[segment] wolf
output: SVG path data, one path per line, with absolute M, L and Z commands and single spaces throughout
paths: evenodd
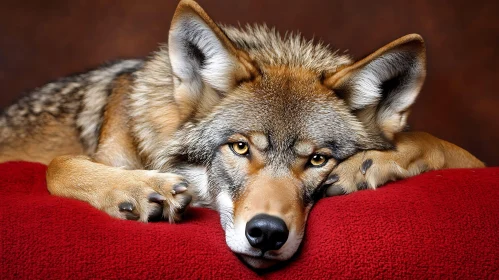
M 406 178 L 434 169 L 484 167 L 483 163 L 461 148 L 423 132 L 409 132 L 405 130 L 410 109 L 421 89 L 425 76 L 425 45 L 420 35 L 412 34 L 400 38 L 357 61 L 317 41 L 309 41 L 296 34 L 280 35 L 276 30 L 263 25 L 250 25 L 238 28 L 216 24 L 195 1 L 181 0 L 174 12 L 167 43 L 145 60 L 123 60 L 108 64 L 94 70 L 60 79 L 34 90 L 6 109 L 0 117 L 0 162 L 20 160 L 48 163 L 47 186 L 50 194 L 82 200 L 116 218 L 145 222 L 159 217 L 173 223 L 179 221 L 188 205 L 211 207 L 219 212 L 228 247 L 253 269 L 266 268 L 291 258 L 297 250 L 303 238 L 307 217 L 314 202 L 323 197 L 346 194 L 365 189 L 374 189 L 389 181 Z

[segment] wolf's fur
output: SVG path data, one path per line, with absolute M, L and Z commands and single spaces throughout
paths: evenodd
M 51 193 L 83 200 L 117 218 L 145 221 L 158 214 L 172 222 L 177 221 L 193 196 L 195 204 L 219 210 L 228 246 L 253 267 L 261 268 L 292 257 L 301 242 L 308 213 L 314 201 L 322 196 L 347 193 L 366 188 L 375 188 L 390 180 L 409 177 L 428 170 L 452 167 L 478 167 L 484 165 L 467 152 L 451 144 L 423 133 L 402 133 L 410 107 L 414 103 L 425 76 L 425 53 L 423 41 L 419 35 L 406 35 L 357 62 L 319 42 L 305 40 L 298 34 L 279 35 L 274 29 L 258 25 L 237 28 L 215 24 L 197 4 L 191 1 L 181 1 L 173 19 L 168 43 L 146 60 L 125 60 L 106 65 L 96 70 L 58 80 L 35 90 L 7 109 L 0 117 L 0 161 L 17 160 L 37 161 L 48 164 L 47 181 Z M 290 233 L 281 249 L 261 250 L 249 244 L 244 229 L 252 218 L 262 213 L 283 219 Z M 233 148 L 233 143 L 246 143 L 250 152 L 239 156 Z M 311 165 L 314 154 L 327 160 L 316 166 Z
M 86 73 L 78 74 L 60 79 L 36 89 L 23 97 L 16 103 L 5 109 L 0 118 L 0 153 L 3 160 L 21 160 L 39 161 L 47 164 L 56 155 L 79 152 L 91 155 L 95 153 L 99 136 L 103 113 L 115 79 L 122 74 L 136 71 L 143 65 L 143 61 L 137 60 L 125 60 L 102 66 L 98 69 Z M 26 147 L 36 146 L 36 150 L 26 150 Z M 68 148 L 61 151 L 61 145 Z

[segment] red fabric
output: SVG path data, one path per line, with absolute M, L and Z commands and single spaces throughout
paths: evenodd
M 363 191 L 346 196 L 322 199 L 311 212 L 302 250 L 294 260 L 282 268 L 259 276 L 242 264 L 226 245 L 217 213 L 207 209 L 192 209 L 186 221 L 180 224 L 154 223 L 144 224 L 132 221 L 116 220 L 80 201 L 50 196 L 45 185 L 45 166 L 31 163 L 7 163 L 0 165 L 0 208 L 1 212 L 0 273 L 2 279 L 35 278 L 39 279 L 116 278 L 223 278 L 236 279 L 251 279 L 256 277 L 289 279 L 302 278 L 420 278 L 460 278 L 489 279 L 499 277 L 499 168 L 436 171 L 388 185 L 375 191 Z

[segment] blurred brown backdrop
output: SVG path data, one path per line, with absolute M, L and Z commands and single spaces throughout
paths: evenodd
M 420 33 L 426 39 L 428 56 L 428 74 L 426 83 L 410 118 L 410 123 L 413 129 L 426 131 L 466 148 L 489 165 L 499 165 L 499 96 L 498 92 L 499 48 L 499 1 L 454 1 L 434 0 L 410 1 L 388 0 L 374 1 L 366 0 L 344 1 L 314 0 L 199 0 L 199 2 L 216 21 L 230 24 L 260 22 L 265 22 L 281 31 L 299 30 L 308 38 L 320 38 L 337 48 L 346 50 L 355 57 L 363 56 L 388 42 L 408 33 Z M 58 0 L 34 1 L 2 1 L 0 13 L 0 109 L 15 100 L 23 91 L 43 84 L 58 77 L 90 68 L 112 59 L 145 56 L 156 48 L 158 43 L 166 41 L 170 22 L 177 0 L 163 0 L 131 1 L 125 0 L 103 1 L 95 0 L 77 1 Z

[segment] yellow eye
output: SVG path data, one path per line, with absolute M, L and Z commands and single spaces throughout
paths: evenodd
M 326 164 L 328 160 L 325 156 L 316 154 L 312 156 L 309 161 L 310 165 L 314 167 L 320 167 Z
M 247 143 L 243 142 L 236 142 L 234 143 L 230 143 L 229 146 L 234 153 L 238 155 L 244 155 L 248 154 L 249 150 L 249 147 Z

